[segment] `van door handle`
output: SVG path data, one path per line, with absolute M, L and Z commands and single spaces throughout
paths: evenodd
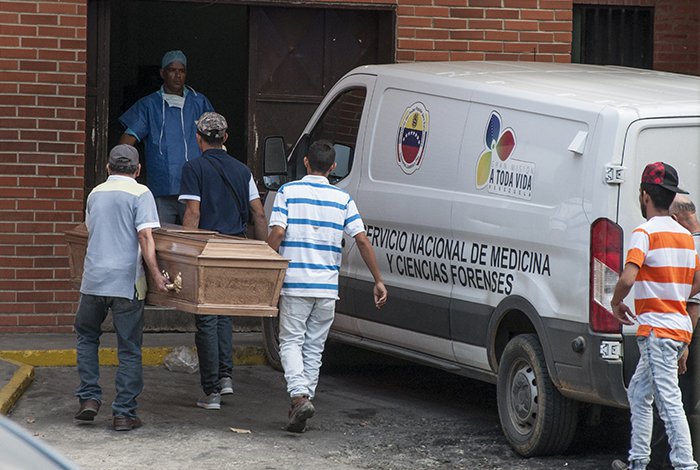
M 341 241 L 341 247 L 344 248 L 346 244 L 344 237 Z

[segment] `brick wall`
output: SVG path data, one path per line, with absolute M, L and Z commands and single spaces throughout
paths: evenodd
M 700 75 L 700 1 L 696 0 L 575 0 L 574 3 L 604 5 L 618 5 L 648 7 L 654 7 L 654 20 L 653 69 L 658 70 L 696 75 Z
M 397 10 L 397 61 L 450 60 L 514 60 L 556 62 L 570 62 L 572 19 L 572 0 L 400 0 Z
M 62 232 L 83 220 L 83 191 L 87 0 L 1 0 L 0 5 L 0 332 L 70 331 L 78 295 L 68 281 L 68 260 Z M 396 57 L 398 61 L 448 60 L 513 60 L 570 62 L 573 0 L 347 0 L 356 3 L 394 4 L 397 10 Z M 585 3 L 599 3 L 656 6 L 654 68 L 700 75 L 700 62 L 698 58 L 700 5 L 699 0 L 585 0 Z
M 0 332 L 70 331 L 78 295 L 68 282 L 68 262 L 62 232 L 82 220 L 83 190 L 85 96 L 86 0 L 36 1 L 4 1 L 0 2 Z

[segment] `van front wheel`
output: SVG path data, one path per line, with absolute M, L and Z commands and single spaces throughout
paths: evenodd
M 263 345 L 266 358 L 271 367 L 279 371 L 283 371 L 282 367 L 279 349 L 279 317 L 262 317 L 262 327 Z
M 577 424 L 578 410 L 576 402 L 561 395 L 552 382 L 547 369 L 541 344 L 535 334 L 516 335 L 506 346 L 499 367 L 497 389 L 497 399 L 500 423 L 506 438 L 515 451 L 525 457 L 560 454 L 565 451 L 573 440 Z

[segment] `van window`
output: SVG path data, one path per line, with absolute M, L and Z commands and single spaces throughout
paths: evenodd
M 314 127 L 310 134 L 310 143 L 319 140 L 328 140 L 333 144 L 336 151 L 336 168 L 329 176 L 329 181 L 334 184 L 346 177 L 351 171 L 354 158 L 361 117 L 366 97 L 366 88 L 350 88 L 343 92 L 330 104 Z M 305 173 L 298 168 L 300 176 Z M 301 164 L 303 169 L 303 162 L 297 162 L 297 165 Z

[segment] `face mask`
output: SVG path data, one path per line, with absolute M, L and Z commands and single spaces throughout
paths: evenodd
M 184 106 L 185 97 L 183 96 L 163 93 L 162 96 L 163 98 L 168 104 L 171 107 L 183 108 Z

